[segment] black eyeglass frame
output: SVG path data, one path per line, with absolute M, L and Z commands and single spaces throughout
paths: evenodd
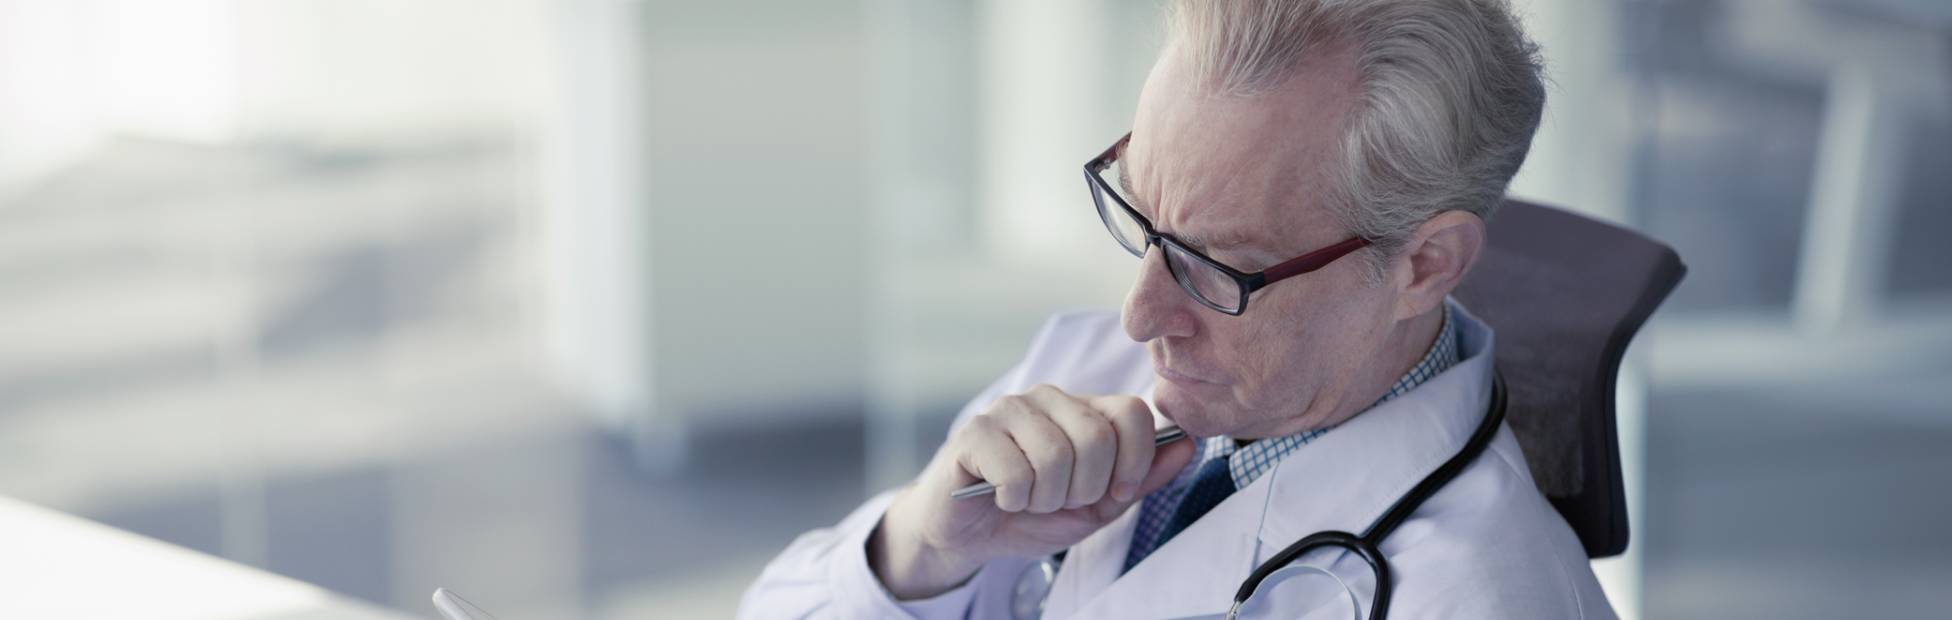
M 1198 251 L 1171 235 L 1157 232 L 1148 219 L 1133 209 L 1103 177 L 1101 173 L 1117 160 L 1120 153 L 1132 136 L 1128 132 L 1104 152 L 1084 164 L 1084 173 L 1102 222 L 1121 247 L 1143 260 L 1146 248 L 1168 244 L 1182 253 L 1215 268 L 1235 281 L 1239 292 L 1239 302 L 1232 311 L 1205 298 L 1182 270 L 1173 268 L 1173 261 L 1165 260 L 1168 270 L 1187 293 L 1202 305 L 1219 312 L 1234 316 L 1243 314 L 1252 293 L 1284 279 L 1315 271 L 1356 250 L 1369 245 L 1369 241 L 1357 236 L 1280 263 L 1259 272 L 1249 273 L 1230 267 Z M 1126 245 L 1118 231 L 1107 206 L 1106 196 L 1141 226 L 1147 246 L 1135 249 Z

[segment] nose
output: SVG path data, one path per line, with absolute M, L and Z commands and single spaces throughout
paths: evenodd
M 1125 301 L 1122 316 L 1122 323 L 1130 338 L 1138 342 L 1147 342 L 1164 337 L 1189 337 L 1197 332 L 1197 322 L 1191 312 L 1197 304 L 1174 279 L 1165 262 L 1164 252 L 1155 246 L 1148 249 L 1142 260 L 1140 272 Z

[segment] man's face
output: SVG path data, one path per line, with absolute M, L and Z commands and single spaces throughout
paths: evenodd
M 1141 96 L 1132 138 L 1123 155 L 1133 205 L 1159 232 L 1172 234 L 1228 266 L 1251 273 L 1350 237 L 1350 232 L 1332 215 L 1321 196 L 1338 161 L 1339 139 L 1353 102 L 1355 79 L 1353 57 L 1345 53 L 1316 53 L 1281 87 L 1252 97 L 1213 95 L 1200 88 L 1179 53 L 1169 49 L 1152 71 Z M 1372 375 L 1382 345 L 1395 325 L 1393 286 L 1368 286 L 1361 254 L 1348 256 L 1317 271 L 1277 282 L 1255 293 L 1241 316 L 1229 316 L 1201 306 L 1173 281 L 1158 247 L 1149 250 L 1122 312 L 1127 335 L 1147 346 L 1159 377 L 1153 396 L 1162 414 L 1196 436 L 1268 437 L 1317 427 L 1348 413 L 1360 395 L 1346 393 L 1356 379 Z

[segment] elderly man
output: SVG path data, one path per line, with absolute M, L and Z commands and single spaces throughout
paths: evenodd
M 1535 489 L 1519 446 L 1495 416 L 1491 330 L 1448 297 L 1485 246 L 1485 221 L 1526 154 L 1545 100 L 1536 53 L 1502 0 L 1180 0 L 1172 6 L 1170 39 L 1145 84 L 1131 134 L 1085 166 L 1092 197 L 1113 239 L 1142 260 L 1121 315 L 1065 314 L 1047 324 L 1024 361 L 969 405 L 934 459 L 912 484 L 871 500 L 837 526 L 804 535 L 771 564 L 743 600 L 745 617 L 1130 618 L 1213 616 L 1227 613 L 1254 569 L 1269 564 L 1240 611 L 1266 617 L 1395 616 L 1425 618 L 1607 618 L 1613 615 L 1574 533 Z M 1320 531 L 1364 532 L 1432 471 L 1459 453 L 1470 457 L 1455 477 L 1391 526 L 1376 559 L 1342 546 L 1319 548 L 1282 561 L 1289 544 Z M 1175 424 L 1193 438 L 1154 446 L 1155 425 Z M 952 500 L 952 491 L 983 480 L 996 486 L 992 496 Z M 1479 428 L 1488 446 L 1480 455 L 1463 451 Z

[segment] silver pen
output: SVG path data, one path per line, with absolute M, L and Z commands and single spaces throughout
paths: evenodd
M 964 499 L 986 495 L 994 494 L 995 488 L 990 482 L 983 481 L 959 489 L 951 493 L 950 498 L 955 499 Z M 1165 445 L 1184 437 L 1186 433 L 1176 426 L 1156 430 L 1155 447 Z

